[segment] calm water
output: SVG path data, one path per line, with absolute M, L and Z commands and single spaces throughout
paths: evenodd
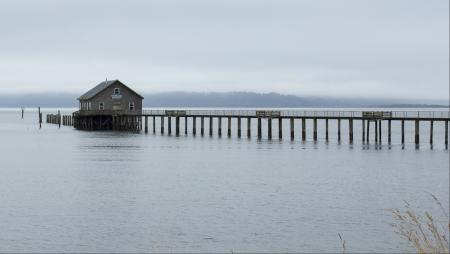
M 307 143 L 300 140 L 300 122 L 296 123 L 296 140 L 237 139 L 234 129 L 232 138 L 217 138 L 215 129 L 213 138 L 188 135 L 178 137 L 156 134 L 133 134 L 109 132 L 85 132 L 47 124 L 39 131 L 35 112 L 27 111 L 23 121 L 18 111 L 0 110 L 0 194 L 0 252 L 203 252 L 334 252 L 341 251 L 338 233 L 344 235 L 349 252 L 403 252 L 410 249 L 395 234 L 390 225 L 392 218 L 388 209 L 403 207 L 405 199 L 418 211 L 427 210 L 439 215 L 440 211 L 427 193 L 434 193 L 445 206 L 449 207 L 449 151 L 443 147 L 443 124 L 435 123 L 435 145 L 432 150 L 428 144 L 428 124 L 422 126 L 421 149 L 414 149 L 413 124 L 407 124 L 406 145 L 403 150 L 400 144 L 399 124 L 393 124 L 393 146 L 386 145 L 386 126 L 383 127 L 384 143 L 381 147 L 361 145 L 360 122 L 355 122 L 355 145 L 348 144 L 346 123 L 342 124 L 342 144 L 337 144 L 335 123 L 330 122 L 330 143 L 324 141 L 323 127 L 319 122 L 319 142 L 313 143 L 310 122 Z M 289 123 L 284 122 L 284 136 L 289 137 Z M 277 137 L 277 122 L 274 122 L 274 137 Z M 226 120 L 222 123 L 225 134 Z M 244 121 L 242 134 L 246 133 Z M 48 109 L 43 113 L 55 113 Z

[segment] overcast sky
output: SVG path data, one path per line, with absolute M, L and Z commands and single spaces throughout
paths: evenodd
M 141 93 L 168 91 L 240 91 L 273 92 L 301 95 L 408 98 L 448 100 L 449 92 L 449 0 L 375 0 L 247 1 L 243 0 L 167 1 L 53 1 L 41 0 L 37 1 L 1 0 L 0 5 L 0 93 L 57 91 L 81 93 L 105 79 L 119 79 Z

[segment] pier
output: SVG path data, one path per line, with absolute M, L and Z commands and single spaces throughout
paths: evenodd
M 313 141 L 317 142 L 319 134 L 318 127 L 320 121 L 325 124 L 325 141 L 328 142 L 330 138 L 329 131 L 329 123 L 333 121 L 337 124 L 337 139 L 339 143 L 343 138 L 347 138 L 351 145 L 354 141 L 354 124 L 361 124 L 361 136 L 362 143 L 371 143 L 380 144 L 384 142 L 391 144 L 392 140 L 392 124 L 396 122 L 401 126 L 400 136 L 401 144 L 405 144 L 405 122 L 414 123 L 414 141 L 415 145 L 420 145 L 420 135 L 425 132 L 420 130 L 421 123 L 425 122 L 429 123 L 428 133 L 430 146 L 434 144 L 434 122 L 443 122 L 445 130 L 443 143 L 448 147 L 448 124 L 450 120 L 450 113 L 445 111 L 316 111 L 276 110 L 142 110 L 142 114 L 137 116 L 113 115 L 111 119 L 99 119 L 84 123 L 83 130 L 97 130 L 102 129 L 102 124 L 109 124 L 107 129 L 120 131 L 149 132 L 150 120 L 152 127 L 152 132 L 156 134 L 156 120 L 159 119 L 160 133 L 173 134 L 173 122 L 175 130 L 175 136 L 179 136 L 181 132 L 180 122 L 184 122 L 184 134 L 188 136 L 188 123 L 191 122 L 192 136 L 197 136 L 197 119 L 200 119 L 200 136 L 222 136 L 223 119 L 226 121 L 226 137 L 232 137 L 234 127 L 237 138 L 242 138 L 242 121 L 246 122 L 246 128 L 247 138 L 251 138 L 252 124 L 256 122 L 257 139 L 261 139 L 264 135 L 269 139 L 277 138 L 283 140 L 283 121 L 289 122 L 289 139 L 294 140 L 296 136 L 296 126 L 300 126 L 301 140 L 305 141 L 308 132 L 307 127 L 307 122 L 312 122 L 311 134 Z M 47 123 L 72 126 L 76 127 L 77 123 L 76 118 L 69 115 L 64 116 L 59 113 L 47 115 Z M 278 126 L 278 135 L 273 137 L 273 120 Z M 348 124 L 347 133 L 343 134 L 341 128 L 341 124 Z M 263 121 L 267 124 L 267 133 L 263 135 Z M 382 127 L 387 125 L 387 131 L 383 132 Z M 231 125 L 234 119 L 237 126 Z M 209 124 L 205 127 L 205 118 Z M 213 124 L 217 123 L 216 132 Z

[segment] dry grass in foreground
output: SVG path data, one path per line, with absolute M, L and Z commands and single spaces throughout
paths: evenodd
M 450 229 L 449 216 L 437 198 L 431 194 L 431 196 L 439 207 L 440 207 L 445 217 L 446 221 L 444 224 L 437 222 L 430 213 L 426 212 L 422 217 L 411 209 L 407 202 L 404 210 L 396 209 L 391 209 L 392 213 L 396 222 L 392 225 L 395 229 L 396 233 L 408 241 L 409 244 L 415 249 L 417 253 L 449 253 L 449 242 L 448 238 Z

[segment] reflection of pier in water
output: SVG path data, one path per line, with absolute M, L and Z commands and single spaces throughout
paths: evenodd
M 278 122 L 278 138 L 283 139 L 283 120 L 289 121 L 290 139 L 295 139 L 295 122 L 301 121 L 301 139 L 306 141 L 306 121 L 313 121 L 313 140 L 317 142 L 317 120 L 325 121 L 325 139 L 329 141 L 329 121 L 337 121 L 337 139 L 341 141 L 341 124 L 348 124 L 348 135 L 349 143 L 353 143 L 354 137 L 353 127 L 355 121 L 360 122 L 362 132 L 361 137 L 363 142 L 370 142 L 371 125 L 373 122 L 374 128 L 373 134 L 375 143 L 382 143 L 382 122 L 387 122 L 387 140 L 390 145 L 392 137 L 391 126 L 393 121 L 401 122 L 401 143 L 405 144 L 405 121 L 415 122 L 415 145 L 420 144 L 420 122 L 429 122 L 429 142 L 433 145 L 433 126 L 436 121 L 445 123 L 444 143 L 448 148 L 448 123 L 450 119 L 450 112 L 446 111 L 391 111 L 387 112 L 381 111 L 308 111 L 286 110 L 143 110 L 141 115 L 137 116 L 117 115 L 113 116 L 111 130 L 138 131 L 144 130 L 148 134 L 149 126 L 149 117 L 152 122 L 152 131 L 156 134 L 156 118 L 159 118 L 160 132 L 164 133 L 166 128 L 165 123 L 167 122 L 167 133 L 172 135 L 172 120 L 175 119 L 175 135 L 180 135 L 180 121 L 184 119 L 184 133 L 188 135 L 188 121 L 191 121 L 192 135 L 197 135 L 197 119 L 199 119 L 200 135 L 205 135 L 205 118 L 209 119 L 209 136 L 214 135 L 213 122 L 217 120 L 217 135 L 222 137 L 222 121 L 226 118 L 227 126 L 227 136 L 232 136 L 232 119 L 237 119 L 237 137 L 242 137 L 242 122 L 246 120 L 246 136 L 250 138 L 252 130 L 252 120 L 257 120 L 257 137 L 262 139 L 262 119 L 267 119 L 267 137 L 272 140 L 272 125 L 274 120 Z M 68 125 L 75 125 L 71 116 L 47 115 L 47 122 Z

